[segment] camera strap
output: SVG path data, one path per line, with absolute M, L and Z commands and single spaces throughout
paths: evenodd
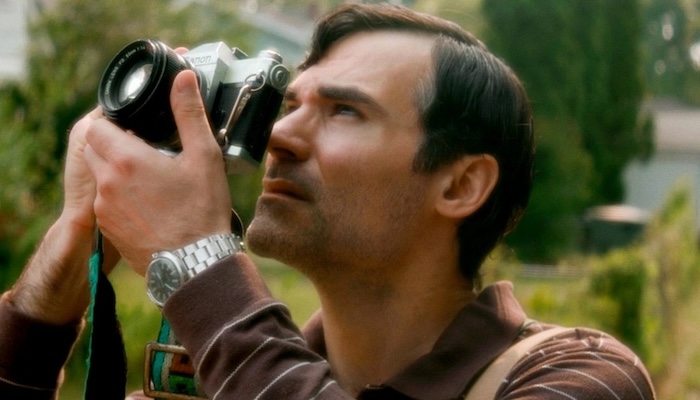
M 144 381 L 144 393 L 148 396 L 164 399 L 201 400 L 207 399 L 195 370 L 192 358 L 188 354 L 184 347 L 180 344 L 173 332 L 167 319 L 163 315 L 157 341 L 146 344 L 143 383 Z M 232 208 L 231 223 L 231 231 L 243 239 L 245 234 L 243 222 L 238 214 Z
M 113 287 L 102 269 L 103 264 L 102 233 L 96 230 L 93 253 L 89 261 L 89 277 L 91 301 L 88 311 L 88 321 L 90 328 L 87 363 L 87 371 L 84 390 L 84 400 L 124 400 L 126 393 L 127 361 L 121 329 L 116 313 L 116 297 Z M 157 342 L 147 344 L 146 365 L 144 376 L 144 393 L 154 398 L 177 399 L 204 399 L 202 390 L 197 382 L 191 360 L 174 336 L 167 321 L 163 316 Z
M 93 253 L 89 261 L 89 277 L 91 301 L 88 311 L 88 321 L 90 328 L 84 395 L 84 400 L 124 400 L 126 393 L 127 361 L 121 329 L 116 313 L 116 296 L 112 286 L 102 269 L 104 255 L 102 245 L 102 233 L 96 230 Z M 167 320 L 163 317 L 158 337 L 158 343 L 147 344 L 146 365 L 143 381 L 152 385 L 144 384 L 145 394 L 155 398 L 178 399 L 197 399 L 205 397 L 194 397 L 203 393 L 196 380 L 191 360 L 174 336 Z
M 196 375 L 192 360 L 185 350 L 176 339 L 167 319 L 163 316 L 157 342 L 151 342 L 146 345 L 146 350 L 144 372 L 144 393 L 150 397 L 169 399 L 206 400 L 204 392 Z
M 84 393 L 84 400 L 124 400 L 126 393 L 127 361 L 124 343 L 116 311 L 116 296 L 113 288 L 102 268 L 104 258 L 102 233 L 96 228 L 92 255 L 89 261 L 89 278 L 91 301 L 88 310 L 88 319 L 90 331 L 87 361 L 87 370 Z M 157 341 L 146 344 L 144 376 L 144 393 L 149 396 L 162 399 L 207 400 L 196 375 L 192 360 L 175 337 L 166 318 L 163 315 Z M 234 210 L 231 223 L 233 232 L 239 233 L 243 237 L 244 231 L 243 222 Z
M 91 295 L 91 301 L 88 311 L 88 321 L 90 325 L 90 331 L 87 362 L 87 370 L 84 393 L 84 400 L 121 400 L 125 399 L 127 369 L 125 349 L 120 326 L 116 313 L 116 298 L 114 290 L 102 269 L 103 261 L 102 233 L 96 228 L 93 253 L 89 261 L 89 279 Z

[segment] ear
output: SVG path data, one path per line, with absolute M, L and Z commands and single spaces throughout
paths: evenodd
M 437 212 L 444 216 L 460 220 L 476 212 L 488 199 L 498 181 L 499 171 L 498 163 L 494 157 L 488 154 L 480 154 L 476 155 L 466 155 L 447 167 L 442 182 L 442 193 L 436 204 Z

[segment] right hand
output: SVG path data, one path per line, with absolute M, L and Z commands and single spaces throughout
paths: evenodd
M 163 154 L 130 132 L 106 120 L 98 120 L 91 124 L 86 136 L 85 160 L 96 180 L 97 190 L 94 207 L 99 227 L 112 242 L 130 266 L 140 275 L 144 275 L 153 253 L 162 250 L 178 248 L 214 234 L 230 233 L 231 203 L 226 172 L 221 150 L 211 131 L 195 74 L 190 70 L 181 72 L 176 76 L 171 93 L 171 103 L 183 150 L 172 158 Z

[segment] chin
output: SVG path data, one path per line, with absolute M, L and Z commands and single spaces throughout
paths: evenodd
M 248 227 L 246 234 L 246 242 L 249 249 L 256 254 L 268 258 L 278 258 L 276 253 L 280 252 L 280 249 L 289 248 L 290 244 L 284 239 L 285 233 L 283 227 L 273 221 L 269 218 L 260 217 L 256 216 Z
M 246 239 L 247 247 L 255 254 L 265 258 L 270 258 L 292 267 L 298 269 L 299 265 L 303 265 L 311 261 L 308 257 L 314 257 L 321 252 L 321 241 L 315 241 L 315 236 L 303 230 L 290 229 L 290 225 L 281 226 L 273 220 L 266 218 L 256 218 L 251 223 L 246 235 Z
M 246 241 L 247 247 L 255 253 L 265 257 L 265 250 L 268 246 L 264 244 L 268 241 L 267 237 L 270 236 L 269 229 L 265 229 L 265 223 L 260 221 L 261 218 L 255 217 L 251 222 L 246 231 Z

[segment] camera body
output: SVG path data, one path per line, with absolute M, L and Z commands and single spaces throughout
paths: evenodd
M 183 55 L 178 54 L 163 43 L 155 40 L 144 39 L 133 42 L 120 51 L 106 68 L 98 89 L 98 101 L 105 115 L 122 127 L 134 131 L 136 135 L 166 153 L 177 153 L 181 147 L 169 99 L 173 80 L 180 71 L 187 69 L 193 70 L 197 75 L 203 101 L 211 127 L 221 147 L 228 173 L 243 173 L 255 170 L 261 162 L 290 77 L 289 70 L 283 65 L 281 56 L 275 52 L 266 50 L 251 58 L 237 48 L 230 48 L 221 41 L 199 45 Z

